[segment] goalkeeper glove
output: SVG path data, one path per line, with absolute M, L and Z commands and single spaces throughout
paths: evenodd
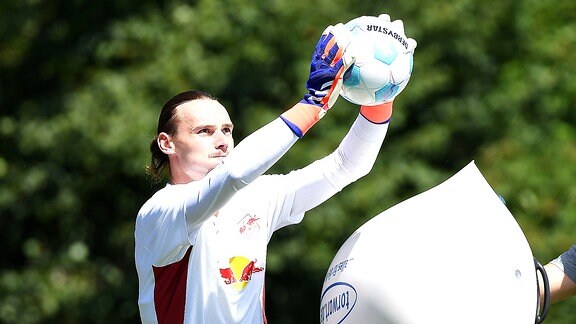
M 363 116 L 370 121 L 377 124 L 384 124 L 390 121 L 392 113 L 393 102 L 396 96 L 381 104 L 372 106 L 361 106 L 360 112 Z M 406 40 L 407 50 L 413 54 L 416 47 L 417 43 L 414 39 L 406 37 L 402 20 L 396 20 L 391 23 L 389 14 L 381 14 L 377 18 L 384 20 L 385 25 L 388 25 L 389 30 Z
M 289 110 L 284 113 L 281 117 L 297 136 L 301 137 L 332 107 L 339 96 L 342 85 L 344 71 L 353 64 L 353 58 L 344 56 L 345 50 L 350 41 L 350 31 L 341 23 L 334 26 L 328 26 L 321 36 L 315 48 L 310 65 L 310 73 L 306 85 L 308 92 L 299 103 Z
M 331 108 L 337 99 L 342 85 L 344 71 L 353 64 L 352 59 L 344 56 L 345 49 L 350 42 L 351 37 L 348 29 L 342 23 L 326 28 L 317 45 L 311 61 L 309 78 L 306 84 L 309 93 L 304 96 L 303 102 L 316 105 L 323 108 L 324 112 Z

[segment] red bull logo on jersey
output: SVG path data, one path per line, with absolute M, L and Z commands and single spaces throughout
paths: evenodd
M 220 274 L 223 279 L 225 284 L 230 285 L 235 289 L 239 291 L 243 290 L 247 286 L 251 279 L 253 273 L 259 272 L 264 270 L 264 267 L 256 267 L 256 260 L 251 261 L 245 257 L 241 256 L 236 256 L 229 259 L 230 268 L 220 268 Z
M 249 238 L 253 237 L 260 231 L 260 227 L 259 223 L 260 219 L 259 217 L 248 214 L 246 214 L 240 221 L 238 224 L 239 233 L 243 236 Z

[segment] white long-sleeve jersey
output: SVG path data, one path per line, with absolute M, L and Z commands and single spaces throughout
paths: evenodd
M 388 124 L 376 125 L 359 115 L 337 149 L 329 155 L 303 168 L 284 175 L 263 175 L 298 139 L 281 119 L 277 119 L 258 130 L 241 142 L 223 162 L 206 175 L 204 179 L 186 184 L 168 185 L 153 195 L 142 207 L 137 215 L 135 233 L 135 254 L 139 283 L 139 306 L 142 323 L 265 323 L 264 306 L 264 280 L 266 265 L 267 245 L 274 231 L 287 225 L 299 223 L 304 214 L 370 171 L 375 161 L 388 128 Z

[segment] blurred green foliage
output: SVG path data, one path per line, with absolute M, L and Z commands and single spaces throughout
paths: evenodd
M 215 94 L 230 109 L 239 140 L 274 117 L 302 97 L 312 47 L 325 26 L 363 15 L 390 14 L 393 19 L 404 19 L 407 35 L 418 40 L 412 82 L 397 100 L 393 122 L 377 163 L 370 175 L 349 186 L 335 198 L 308 213 L 302 224 L 278 232 L 272 241 L 269 256 L 267 310 L 270 323 L 316 323 L 323 276 L 337 249 L 356 228 L 374 215 L 441 182 L 473 159 L 495 190 L 505 197 L 539 261 L 546 262 L 574 244 L 576 224 L 576 192 L 573 188 L 576 158 L 576 20 L 576 2 L 533 0 L 487 2 L 464 0 L 382 2 L 309 0 L 305 1 L 268 0 L 124 1 L 5 0 L 0 3 L 0 231 L 4 248 L 0 264 L 0 323 L 77 323 L 138 322 L 137 281 L 133 258 L 133 220 L 140 206 L 155 190 L 143 173 L 159 110 L 166 99 L 183 90 L 198 88 Z M 306 165 L 334 149 L 356 115 L 357 108 L 341 99 L 335 108 L 273 168 L 272 172 L 283 172 Z M 576 318 L 574 299 L 553 305 L 546 323 L 570 323 Z

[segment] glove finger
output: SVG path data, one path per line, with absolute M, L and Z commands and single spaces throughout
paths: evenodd
M 402 20 L 396 20 L 391 23 L 392 28 L 391 29 L 395 31 L 397 33 L 405 36 L 404 25 Z
M 343 65 L 342 65 L 336 74 L 336 75 L 327 94 L 324 97 L 321 102 L 323 105 L 327 105 L 328 107 L 329 108 L 333 106 L 339 96 L 342 87 L 343 81 L 343 75 L 345 71 L 345 69 Z
M 336 66 L 336 65 L 341 59 L 343 55 L 344 51 L 339 45 L 335 37 L 330 37 L 333 35 L 329 35 L 329 38 L 322 55 L 322 59 L 332 67 Z
M 343 49 L 341 48 L 336 44 L 334 44 L 330 49 L 327 56 L 325 60 L 331 67 L 336 67 L 337 65 L 342 63 L 342 57 L 344 53 Z
M 342 56 L 342 60 L 345 72 L 347 70 L 355 63 L 356 59 L 356 53 L 355 53 L 352 51 L 344 51 Z
M 331 108 L 339 97 L 343 83 L 343 79 L 339 78 L 338 80 L 333 83 L 332 91 L 329 95 L 327 104 L 328 108 Z
M 380 19 L 382 19 L 386 21 L 386 22 L 390 22 L 390 16 L 387 14 L 381 14 L 377 17 Z
M 342 52 L 341 48 L 338 43 L 335 34 L 329 33 L 326 38 L 323 45 L 324 47 L 323 52 L 321 57 L 324 61 L 333 66 L 334 62 L 340 59 Z
M 322 37 L 323 36 L 330 34 L 332 29 L 333 29 L 334 26 L 330 25 L 329 26 L 328 25 L 322 33 Z
M 410 38 L 407 39 L 408 44 L 408 48 L 412 53 L 414 52 L 416 47 L 417 47 L 417 43 L 414 39 Z
M 331 34 L 328 34 L 324 41 L 321 58 L 329 63 L 332 63 L 336 55 L 338 50 L 338 46 L 335 39 L 334 35 L 330 33 Z
M 330 31 L 334 36 L 339 47 L 340 48 L 344 51 L 347 47 L 351 41 L 352 37 L 350 30 L 343 24 L 342 23 L 338 23 L 337 25 L 332 26 L 331 31 Z
M 335 63 L 342 58 L 345 68 L 345 70 L 355 62 L 355 58 L 347 54 L 346 49 L 351 42 L 352 36 L 350 31 L 344 24 L 340 23 L 331 27 L 331 32 L 334 36 L 338 49 L 334 54 L 334 57 L 331 66 L 334 66 Z

